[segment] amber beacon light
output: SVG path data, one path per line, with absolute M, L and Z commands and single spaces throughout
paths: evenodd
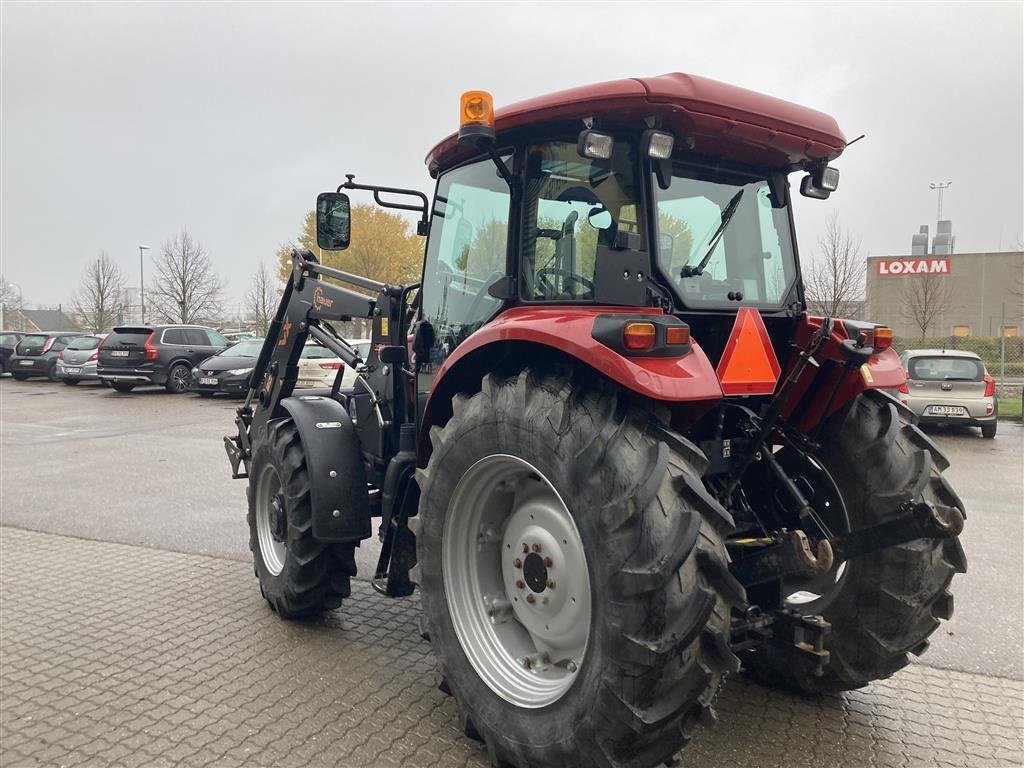
M 464 92 L 460 99 L 460 124 L 458 137 L 460 143 L 467 143 L 478 144 L 493 142 L 495 135 L 493 98 L 489 92 L 477 90 Z

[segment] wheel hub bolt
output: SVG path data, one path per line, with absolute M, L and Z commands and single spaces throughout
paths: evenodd
M 553 580 L 549 579 L 546 582 L 546 587 L 550 589 L 554 589 L 555 587 L 555 583 Z
M 537 601 L 536 600 L 533 594 L 528 594 L 526 598 L 526 600 L 529 604 L 533 604 Z
M 571 673 L 574 673 L 579 669 L 576 663 L 570 660 L 566 666 L 567 670 Z
M 522 580 L 517 580 L 516 583 L 516 587 L 519 589 L 524 589 L 525 587 L 525 582 Z
M 532 547 L 533 552 L 539 553 L 541 550 L 541 548 L 539 544 L 533 544 Z
M 550 568 L 553 564 L 551 557 L 547 556 L 545 556 L 544 560 L 544 564 L 545 566 Z
M 528 670 L 532 668 L 533 664 L 531 659 L 529 656 L 525 657 L 524 657 L 523 661 L 524 667 Z
M 522 563 L 521 559 L 517 558 L 516 558 L 513 563 L 514 567 L 518 569 L 522 568 Z
M 529 546 L 525 543 L 523 543 L 522 548 L 523 553 L 525 554 L 529 552 L 530 550 Z

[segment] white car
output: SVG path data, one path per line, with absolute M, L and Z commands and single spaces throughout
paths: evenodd
M 299 372 L 296 387 L 300 388 L 321 387 L 329 387 L 333 385 L 338 369 L 344 366 L 341 388 L 352 388 L 358 372 L 346 365 L 327 348 L 314 341 L 308 341 L 301 354 L 298 366 Z M 357 350 L 361 358 L 365 360 L 372 342 L 366 338 L 347 342 Z

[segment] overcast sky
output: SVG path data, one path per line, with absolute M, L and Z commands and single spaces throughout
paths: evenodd
M 131 287 L 139 282 L 138 243 L 158 247 L 183 226 L 205 245 L 228 284 L 232 303 L 239 303 L 257 263 L 294 236 L 319 191 L 334 188 L 348 171 L 364 182 L 433 190 L 422 160 L 430 146 L 456 128 L 459 93 L 474 88 L 490 90 L 499 106 L 542 93 L 602 80 L 679 71 L 712 77 L 834 114 L 848 138 L 868 134 L 835 163 L 842 170 L 841 190 L 824 203 L 796 197 L 796 224 L 802 259 L 812 258 L 825 219 L 838 210 L 842 225 L 863 239 L 864 255 L 909 254 L 911 235 L 936 217 L 936 196 L 928 183 L 953 181 L 944 198 L 944 217 L 953 219 L 958 252 L 1018 249 L 1024 234 L 1022 3 L 698 4 L 579 3 L 575 4 L 414 4 L 4 3 L 0 5 L 2 64 L 2 178 L 0 270 L 23 290 L 26 305 L 68 303 L 87 262 L 104 249 L 126 270 Z

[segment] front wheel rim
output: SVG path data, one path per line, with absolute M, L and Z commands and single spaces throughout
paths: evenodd
M 283 572 L 286 555 L 286 545 L 280 531 L 282 519 L 284 515 L 284 502 L 279 475 L 273 466 L 266 466 L 261 473 L 257 485 L 255 509 L 255 518 L 258 542 L 262 559 L 267 570 L 273 577 Z
M 579 676 L 589 639 L 591 620 L 591 590 L 585 550 L 571 513 L 554 487 L 537 468 L 516 456 L 496 454 L 477 461 L 461 478 L 451 498 L 444 526 L 442 545 L 442 571 L 449 612 L 456 635 L 472 667 L 489 688 L 506 701 L 523 708 L 541 708 L 561 698 Z

